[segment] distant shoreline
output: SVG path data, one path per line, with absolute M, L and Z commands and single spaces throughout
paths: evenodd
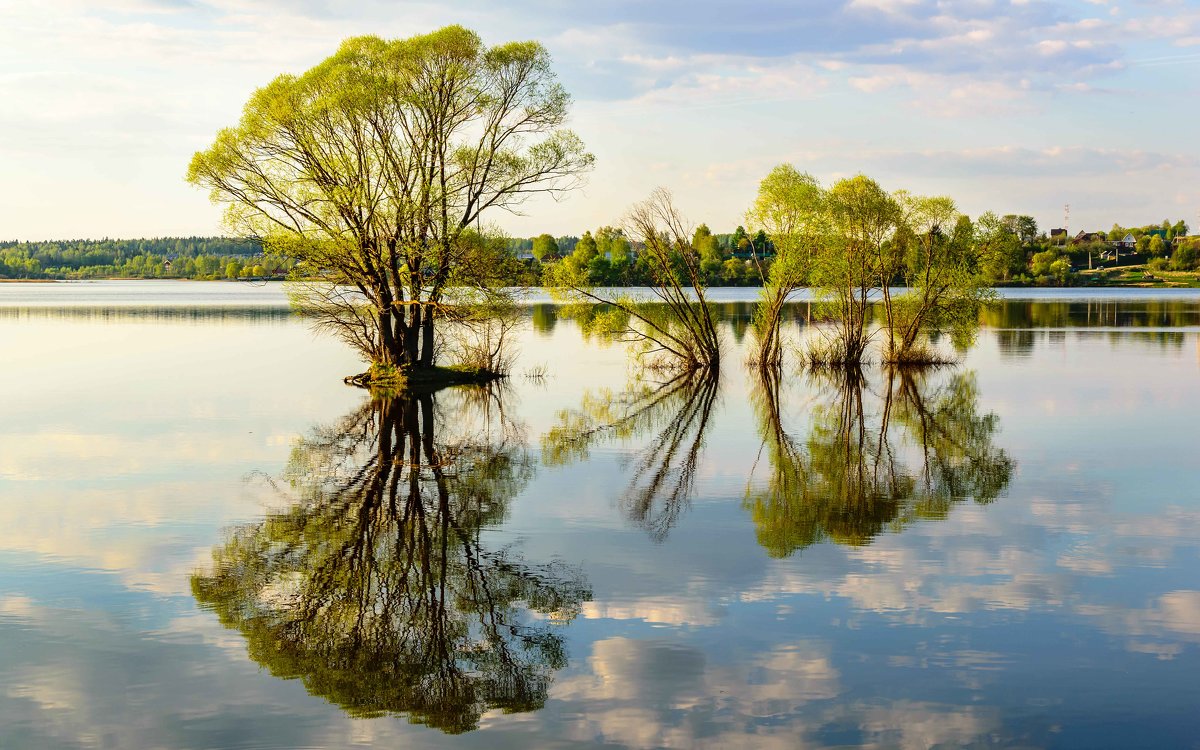
M 1200 275 L 1186 280 L 1177 280 L 1157 278 L 1153 281 L 1109 282 L 1100 281 L 1089 283 L 1065 285 L 995 285 L 995 289 L 1177 289 L 1200 289 Z M 177 278 L 111 277 L 80 279 L 8 279 L 0 278 L 0 284 L 40 284 L 81 283 L 115 281 L 136 282 L 186 282 L 202 284 L 229 283 L 244 283 L 258 285 L 283 283 L 286 279 L 201 279 Z M 762 289 L 761 286 L 739 286 L 733 287 L 709 287 L 714 288 Z M 643 287 L 630 286 L 628 287 L 605 287 L 613 289 L 638 289 Z M 535 286 L 528 289 L 550 289 L 543 286 Z

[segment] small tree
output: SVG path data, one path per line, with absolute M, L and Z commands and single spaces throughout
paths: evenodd
M 808 281 L 815 249 L 829 229 L 825 209 L 825 193 L 815 178 L 785 164 L 776 167 L 761 181 L 755 202 L 747 213 L 747 224 L 768 235 L 775 248 L 775 256 L 768 273 L 761 258 L 756 254 L 754 263 L 764 287 L 754 314 L 759 346 L 755 361 L 761 366 L 780 366 L 782 359 L 782 345 L 779 328 L 784 305 L 791 293 Z
M 1198 251 L 1197 244 L 1193 242 L 1189 242 L 1183 244 L 1175 250 L 1171 260 L 1171 269 L 1180 271 L 1193 270 L 1197 268 Z
M 553 282 L 568 297 L 609 306 L 619 314 L 600 318 L 611 325 L 609 332 L 624 340 L 640 342 L 646 346 L 645 354 L 654 358 L 652 364 L 683 372 L 715 370 L 719 367 L 721 347 L 714 314 L 706 298 L 706 286 L 699 253 L 692 243 L 693 232 L 674 204 L 669 192 L 659 187 L 648 199 L 631 208 L 626 222 L 630 235 L 643 246 L 639 260 L 650 276 L 651 292 L 658 300 L 655 304 L 625 296 L 609 296 L 598 292 L 586 273 L 562 263 Z
M 808 356 L 810 364 L 858 366 L 862 361 L 871 337 L 867 326 L 869 303 L 882 275 L 884 244 L 891 240 L 898 226 L 901 211 L 895 200 L 874 181 L 863 175 L 838 181 L 827 193 L 826 202 L 830 230 L 814 258 L 812 280 L 821 303 L 820 310 L 834 321 L 834 335 L 824 346 L 810 349 Z
M 902 257 L 901 271 L 906 292 L 894 297 L 889 287 L 889 268 L 881 280 L 888 334 L 886 359 L 896 363 L 918 363 L 928 361 L 935 356 L 919 347 L 919 337 L 923 332 L 949 330 L 958 342 L 969 340 L 978 326 L 979 310 L 983 302 L 995 295 L 983 282 L 980 275 L 980 255 L 974 240 L 971 222 L 958 212 L 953 201 L 947 197 L 920 197 L 901 192 L 895 196 L 901 212 L 900 227 L 888 257 Z
M 981 264 L 981 270 L 986 279 L 992 282 L 1008 281 L 1024 272 L 1026 268 L 1026 252 L 1022 246 L 1020 238 L 1006 222 L 992 212 L 984 212 L 975 224 L 975 241 Z
M 540 262 L 547 258 L 557 257 L 559 250 L 558 245 L 554 237 L 548 234 L 542 234 L 532 239 L 532 255 Z

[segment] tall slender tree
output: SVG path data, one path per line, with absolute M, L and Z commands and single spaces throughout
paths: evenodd
M 868 327 L 869 303 L 881 277 L 886 245 L 895 234 L 900 214 L 896 201 L 873 180 L 863 175 L 838 181 L 828 192 L 825 202 L 830 231 L 813 260 L 813 284 L 825 310 L 834 323 L 832 339 L 823 347 L 810 350 L 809 359 L 812 364 L 860 365 L 873 333 Z
M 815 178 L 786 164 L 775 167 L 760 184 L 758 194 L 746 217 L 751 230 L 757 228 L 768 236 L 775 249 L 774 259 L 767 270 L 761 256 L 755 253 L 754 262 L 764 286 L 754 315 L 759 347 L 755 360 L 760 366 L 780 366 L 782 359 L 782 345 L 779 328 L 784 305 L 792 292 L 807 282 L 816 245 L 827 235 L 828 223 L 824 209 L 825 193 Z

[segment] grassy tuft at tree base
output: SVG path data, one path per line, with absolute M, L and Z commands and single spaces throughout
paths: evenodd
M 502 379 L 505 375 L 484 369 L 461 367 L 443 367 L 403 368 L 388 364 L 373 364 L 367 371 L 344 379 L 347 384 L 369 389 L 374 392 L 393 394 L 428 391 L 459 385 L 480 385 Z

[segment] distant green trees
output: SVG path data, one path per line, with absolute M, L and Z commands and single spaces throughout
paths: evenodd
M 0 242 L 0 278 L 23 279 L 159 278 L 217 279 L 226 277 L 226 269 L 230 262 L 240 263 L 239 276 L 250 276 L 257 267 L 262 271 L 257 277 L 283 277 L 293 265 L 284 259 L 264 257 L 261 245 L 252 241 L 220 237 L 194 237 L 180 238 L 164 237 L 132 240 L 83 240 L 32 242 Z
M 543 234 L 533 239 L 531 248 L 532 254 L 537 261 L 541 262 L 549 258 L 556 258 L 559 252 L 559 247 L 554 237 L 548 234 Z
M 1193 240 L 1182 244 L 1175 251 L 1172 257 L 1170 265 L 1172 270 L 1181 271 L 1185 271 L 1196 270 L 1198 266 L 1198 255 L 1200 255 L 1200 240 Z

